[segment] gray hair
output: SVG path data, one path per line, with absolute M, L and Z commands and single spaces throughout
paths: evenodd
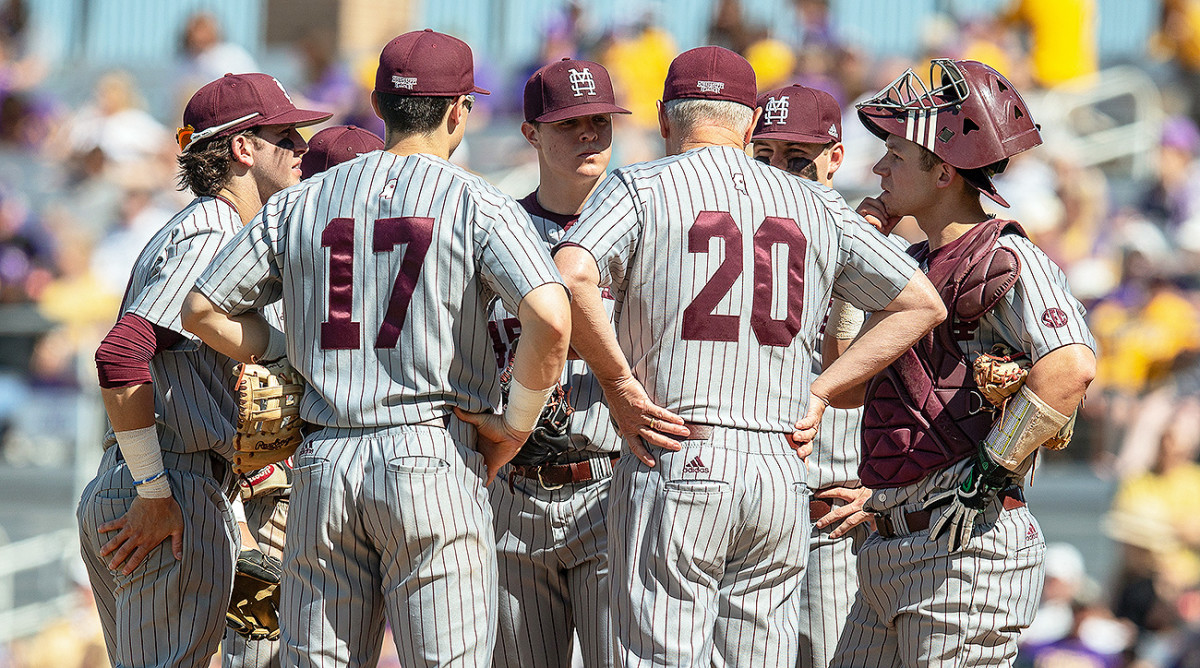
M 725 127 L 734 132 L 743 133 L 748 130 L 753 118 L 754 109 L 732 101 L 682 98 L 677 98 L 664 103 L 666 114 L 671 126 L 683 134 L 687 133 L 704 122 Z

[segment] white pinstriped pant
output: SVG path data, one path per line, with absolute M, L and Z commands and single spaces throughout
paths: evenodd
M 484 460 L 474 449 L 475 429 L 453 418 L 448 429 L 407 425 L 377 430 L 327 428 L 311 435 L 297 454 L 285 550 L 281 601 L 282 661 L 283 666 L 373 666 L 379 660 L 385 613 L 392 626 L 399 659 L 406 668 L 425 666 L 485 667 L 490 664 L 495 641 L 497 578 L 492 516 L 483 482 Z
M 617 666 L 790 666 L 796 663 L 799 640 L 799 586 L 807 561 L 810 530 L 809 498 L 804 465 L 780 434 L 716 428 L 710 441 L 684 441 L 680 452 L 656 451 L 657 466 L 650 468 L 626 452 L 614 467 L 609 518 L 612 606 Z
M 844 628 L 849 611 L 858 590 L 857 553 L 871 531 L 868 524 L 856 526 L 847 535 L 831 540 L 828 535 L 839 525 L 835 524 L 824 529 L 813 528 L 811 538 L 808 564 L 799 594 L 801 601 L 799 668 L 827 668 Z M 836 502 L 835 507 L 844 504 Z
M 996 500 L 977 522 L 972 538 L 964 551 L 947 553 L 944 536 L 936 542 L 928 541 L 928 529 L 886 540 L 873 532 L 859 552 L 858 566 L 860 589 L 830 668 L 953 666 L 959 668 L 1012 665 L 1016 656 L 1019 633 L 1031 623 L 1042 591 L 1046 544 L 1039 525 L 1026 506 L 1005 511 Z M 935 509 L 931 524 L 940 514 Z
M 494 668 L 570 668 L 572 656 L 571 640 L 573 629 L 577 634 L 586 668 L 609 668 L 613 665 L 610 607 L 608 544 L 606 523 L 611 477 L 547 490 L 529 478 L 513 476 L 513 491 L 509 490 L 509 479 L 503 474 L 489 491 L 495 516 L 500 592 L 498 641 L 493 664 Z
M 97 526 L 126 514 L 137 493 L 117 446 L 110 447 L 102 457 L 98 476 L 84 489 L 77 512 L 83 557 L 96 600 L 111 664 L 118 667 L 143 666 L 192 668 L 206 666 L 221 640 L 231 593 L 238 534 L 224 489 L 231 480 L 227 465 L 214 470 L 214 454 L 208 451 L 186 454 L 162 453 L 172 492 L 181 509 L 184 523 L 183 560 L 175 560 L 169 540 L 163 542 L 128 576 L 110 571 L 98 551 L 115 533 L 98 534 Z
M 265 555 L 282 559 L 289 500 L 287 489 L 284 494 L 262 494 L 244 502 L 247 524 L 257 540 L 260 549 Z M 222 640 L 222 668 L 280 668 L 279 640 L 248 640 L 231 629 L 227 629 Z

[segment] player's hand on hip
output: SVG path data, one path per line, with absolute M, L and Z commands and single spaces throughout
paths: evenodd
M 133 501 L 128 511 L 121 517 L 98 526 L 99 533 L 118 532 L 100 550 L 100 557 L 111 557 L 108 569 L 116 571 L 124 564 L 123 575 L 130 575 L 145 559 L 148 555 L 166 539 L 171 538 L 171 548 L 176 561 L 183 558 L 183 516 L 179 505 L 173 497 L 149 498 L 138 496 Z
M 837 500 L 846 501 L 844 505 L 832 507 L 830 511 L 821 518 L 810 518 L 818 528 L 822 529 L 841 522 L 830 534 L 829 538 L 839 538 L 857 526 L 871 521 L 873 515 L 863 510 L 865 503 L 871 495 L 871 490 L 867 488 L 832 487 L 821 492 L 816 498 L 826 500 Z
M 867 222 L 886 235 L 891 233 L 902 218 L 890 215 L 880 199 L 867 196 L 858 206 L 856 210 Z
M 812 442 L 816 437 L 823 414 L 828 405 L 825 399 L 810 393 L 810 397 L 807 414 L 795 424 L 795 428 L 789 439 L 790 445 L 803 460 L 812 453 Z
M 604 387 L 610 411 L 620 433 L 629 445 L 632 453 L 647 466 L 655 467 L 655 457 L 646 449 L 645 444 L 677 452 L 682 447 L 678 439 L 671 437 L 687 438 L 691 433 L 683 418 L 657 405 L 650 399 L 641 383 L 631 375 Z
M 484 458 L 487 470 L 486 484 L 490 485 L 494 480 L 500 468 L 512 460 L 529 437 L 530 432 L 519 432 L 512 430 L 502 416 L 492 413 L 470 413 L 455 407 L 454 412 L 462 420 L 475 426 L 478 433 L 477 450 Z

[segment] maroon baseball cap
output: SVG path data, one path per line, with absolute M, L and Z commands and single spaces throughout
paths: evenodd
M 754 70 L 745 58 L 730 50 L 716 46 L 705 46 L 688 50 L 676 57 L 671 64 L 665 81 L 663 97 L 664 102 L 679 98 L 721 100 L 735 102 L 753 108 L 756 104 L 757 89 Z
M 239 132 L 250 128 L 267 125 L 294 125 L 298 127 L 316 124 L 330 119 L 331 113 L 298 109 L 280 83 L 273 77 L 260 73 L 240 74 L 228 74 L 200 88 L 190 99 L 183 113 L 184 127 L 177 130 L 177 139 L 182 151 L 205 139 Z
M 303 155 L 300 166 L 303 179 L 364 154 L 385 148 L 383 140 L 371 132 L 354 126 L 341 125 L 326 128 L 315 134 L 308 142 L 308 149 Z
M 842 139 L 841 110 L 835 99 L 825 91 L 796 84 L 770 91 L 760 96 L 756 105 L 764 109 L 752 136 L 753 140 L 779 140 L 783 141 L 824 144 Z
M 527 82 L 524 89 L 524 112 L 526 121 L 551 122 L 595 114 L 619 113 L 626 114 L 631 112 L 615 104 L 615 96 L 609 74 L 604 67 L 594 62 L 564 58 L 560 61 L 547 65 L 536 71 Z
M 381 52 L 375 87 L 376 92 L 412 96 L 450 97 L 474 93 L 491 94 L 486 90 L 474 86 L 473 57 L 470 47 L 460 39 L 428 29 L 405 33 L 391 40 Z

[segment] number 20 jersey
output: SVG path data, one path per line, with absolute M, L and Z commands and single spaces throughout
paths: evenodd
M 918 269 L 914 262 L 858 216 L 835 191 L 750 159 L 744 151 L 725 147 L 708 147 L 615 170 L 593 195 L 561 245 L 577 245 L 589 251 L 597 261 L 602 286 L 609 286 L 615 301 L 614 323 L 618 340 L 635 374 L 655 401 L 692 422 L 763 431 L 790 432 L 807 407 L 811 360 L 831 294 L 867 312 L 879 311 L 892 301 Z
M 525 295 L 542 284 L 562 281 L 542 240 L 534 233 L 526 213 L 511 199 L 481 179 L 440 158 L 424 154 L 401 156 L 386 152 L 374 152 L 335 167 L 276 194 L 214 260 L 196 286 L 218 306 L 235 315 L 282 299 L 289 360 L 311 384 L 301 403 L 301 418 L 321 426 L 368 427 L 417 423 L 443 416 L 455 405 L 471 412 L 491 410 L 499 404 L 498 374 L 488 330 L 487 305 L 495 295 L 514 313 Z

